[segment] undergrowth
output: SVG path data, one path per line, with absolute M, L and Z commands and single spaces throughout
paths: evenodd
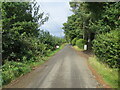
M 23 62 L 8 61 L 6 60 L 5 64 L 2 66 L 2 74 L 0 76 L 0 80 L 1 78 L 0 83 L 0 84 L 5 85 L 9 84 L 12 80 L 14 80 L 18 77 L 30 72 L 32 69 L 33 68 L 44 63 L 44 62 L 50 58 L 50 56 L 54 55 L 56 53 L 63 48 L 65 44 L 64 44 L 60 46 L 61 47 L 57 49 L 53 51 L 52 51 L 47 55 L 49 56 L 41 57 L 38 56 L 38 60 L 36 61 L 28 60 L 30 61 L 27 60 Z

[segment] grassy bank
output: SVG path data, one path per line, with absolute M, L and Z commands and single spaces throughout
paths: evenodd
M 90 57 L 89 59 L 89 63 L 98 73 L 98 75 L 99 73 L 101 77 L 102 75 L 103 80 L 109 85 L 113 88 L 118 88 L 118 79 L 119 81 L 118 76 L 118 69 L 109 68 L 108 66 L 104 64 L 99 62 L 95 56 L 94 57 Z
M 11 81 L 16 79 L 16 78 L 21 76 L 25 74 L 30 72 L 35 67 L 42 64 L 52 56 L 60 50 L 66 45 L 64 44 L 60 46 L 61 47 L 55 50 L 50 52 L 48 56 L 43 57 L 39 57 L 38 55 L 38 60 L 36 61 L 29 60 L 29 63 L 28 61 L 24 62 L 20 62 L 10 61 L 6 61 L 6 62 L 2 67 L 2 84 L 5 85 L 11 82 Z M 1 80 L 1 75 L 0 78 Z
M 110 68 L 105 64 L 102 63 L 98 61 L 96 56 L 92 56 L 91 58 L 90 56 L 88 62 L 91 67 L 95 69 L 95 70 L 103 79 L 107 84 L 113 88 L 120 88 L 120 87 L 118 87 L 119 76 L 118 73 L 118 69 Z M 83 51 L 83 49 L 78 48 L 80 47 L 74 46 L 72 47 L 78 51 Z
M 67 43 L 63 44 L 59 47 L 59 48 L 54 51 L 53 51 L 47 56 L 52 56 L 53 55 L 63 48 L 66 44 Z
M 78 51 L 83 51 L 83 49 L 82 49 L 77 46 L 74 46 L 72 47 Z

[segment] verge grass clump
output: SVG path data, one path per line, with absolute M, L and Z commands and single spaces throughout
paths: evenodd
M 100 61 L 94 56 L 95 57 L 90 57 L 89 59 L 89 63 L 98 73 L 99 74 L 100 74 L 105 82 L 113 88 L 118 88 L 119 77 L 118 76 L 119 72 L 118 74 L 118 69 L 114 68 L 110 68 L 108 65 L 101 63 L 103 62 L 98 62 Z

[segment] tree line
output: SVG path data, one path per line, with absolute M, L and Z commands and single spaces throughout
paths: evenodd
M 54 36 L 50 35 L 50 33 L 46 31 L 46 33 L 44 30 L 40 30 L 39 27 L 45 23 L 48 19 L 49 17 L 47 16 L 43 18 L 44 13 L 40 13 L 39 11 L 39 7 L 36 2 L 31 3 L 27 2 L 7 2 L 5 3 L 6 2 L 2 3 L 2 18 L 3 22 L 2 24 L 3 34 L 2 32 L 3 40 L 3 62 L 4 64 L 4 60 L 22 61 L 24 56 L 25 58 L 26 56 L 26 60 L 28 60 L 32 57 L 37 57 L 34 55 L 38 55 L 40 54 L 41 56 L 46 55 L 48 51 L 53 50 L 55 49 L 55 45 L 57 45 L 61 44 L 62 40 L 62 39 L 59 38 Z
M 44 57 L 50 56 L 48 55 L 55 50 L 56 50 L 55 46 L 63 44 L 64 40 L 61 38 L 53 36 L 47 31 L 41 30 L 40 28 L 49 18 L 47 15 L 46 17 L 43 11 L 42 13 L 39 9 L 40 6 L 34 1 L 35 2 L 3 2 L 2 5 L 2 71 L 3 69 L 2 74 L 3 79 L 2 83 L 5 84 L 9 83 L 12 80 L 16 77 L 17 77 L 25 73 L 30 71 L 30 69 L 29 64 L 32 63 L 39 61 L 44 60 Z
M 120 37 L 119 39 L 120 33 L 120 2 L 70 2 L 71 11 L 73 12 L 73 15 L 69 16 L 67 22 L 63 24 L 64 26 L 63 28 L 65 32 L 65 37 L 67 41 L 73 45 L 77 45 L 78 47 L 83 48 L 83 45 L 87 44 L 88 50 L 93 50 L 96 55 L 99 59 L 101 61 L 104 63 L 106 63 L 111 67 L 119 67 L 120 53 L 120 46 L 119 48 L 120 42 Z

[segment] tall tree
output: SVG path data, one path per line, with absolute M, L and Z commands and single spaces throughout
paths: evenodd
M 16 57 L 21 56 L 18 54 L 26 53 L 22 50 L 24 49 L 28 49 L 26 45 L 25 44 L 24 42 L 23 44 L 24 39 L 26 39 L 28 37 L 38 37 L 39 33 L 39 30 L 41 29 L 38 29 L 39 25 L 45 24 L 43 23 L 48 20 L 48 17 L 43 18 L 43 13 L 39 13 L 39 7 L 36 3 L 24 2 L 3 2 L 2 5 L 2 20 L 3 24 L 2 27 L 3 35 L 2 33 L 3 41 L 3 59 L 5 59 L 12 58 L 13 60 L 16 59 L 11 57 Z M 40 21 L 39 23 L 37 22 Z
M 120 7 L 120 2 L 112 2 L 114 3 L 106 2 L 81 2 L 83 3 L 77 2 L 70 2 L 70 5 L 74 14 L 68 17 L 68 19 L 67 23 L 64 23 L 63 26 L 64 26 L 63 28 L 65 32 L 65 36 L 67 39 L 67 40 L 71 42 L 74 38 L 82 38 L 87 41 L 88 49 L 91 49 L 92 45 L 92 42 L 96 35 L 100 33 L 104 33 L 108 32 L 112 30 L 116 30 L 114 29 L 119 28 L 120 21 L 118 19 L 120 11 L 119 8 L 120 10 L 119 5 Z

